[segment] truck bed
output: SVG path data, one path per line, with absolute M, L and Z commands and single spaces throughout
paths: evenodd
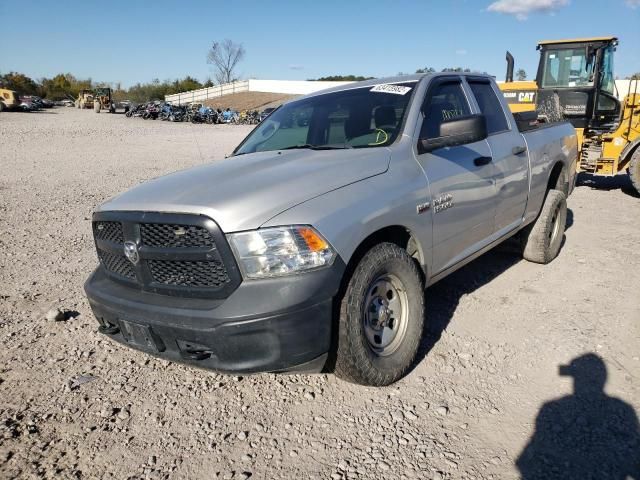
M 525 141 L 529 155 L 530 169 L 530 194 L 527 209 L 527 216 L 533 215 L 540 210 L 547 188 L 547 180 L 549 176 L 549 168 L 559 162 L 566 162 L 567 158 L 574 158 L 573 162 L 568 170 L 568 187 L 567 196 L 572 192 L 575 182 L 576 175 L 577 139 L 573 126 L 568 122 L 556 122 L 554 123 L 541 123 L 521 133 Z

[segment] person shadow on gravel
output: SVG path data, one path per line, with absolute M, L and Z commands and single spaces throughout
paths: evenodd
M 515 463 L 524 480 L 543 479 L 578 479 L 582 480 L 629 479 L 640 480 L 640 426 L 634 409 L 622 400 L 609 396 L 603 391 L 607 377 L 607 369 L 601 357 L 591 353 L 573 359 L 570 364 L 559 368 L 559 375 L 574 377 L 574 394 L 545 403 L 537 416 L 535 433 Z

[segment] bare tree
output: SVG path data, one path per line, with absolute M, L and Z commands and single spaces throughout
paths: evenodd
M 526 71 L 525 70 L 521 68 L 516 72 L 517 80 L 520 81 L 525 81 L 527 77 Z
M 244 47 L 240 44 L 236 43 L 229 39 L 226 39 L 220 42 L 214 41 L 207 54 L 207 63 L 213 65 L 215 70 L 214 75 L 218 83 L 228 83 L 236 80 L 234 71 L 238 63 L 244 58 L 245 52 Z

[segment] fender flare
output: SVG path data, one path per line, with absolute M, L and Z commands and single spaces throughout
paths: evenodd
M 623 163 L 630 159 L 633 153 L 640 144 L 640 136 L 634 140 L 628 143 L 626 147 L 622 151 L 620 155 L 619 162 Z

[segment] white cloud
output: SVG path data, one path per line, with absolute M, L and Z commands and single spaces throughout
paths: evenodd
M 640 0 L 626 0 L 626 5 L 632 9 L 636 9 L 636 8 L 640 7 Z
M 465 49 L 459 49 L 455 51 L 456 55 L 465 55 L 469 52 Z
M 304 68 L 304 66 L 299 64 L 290 64 L 288 67 L 289 69 L 294 70 L 303 70 Z
M 519 20 L 526 20 L 529 14 L 534 13 L 553 13 L 557 10 L 568 5 L 570 0 L 496 0 L 488 6 L 488 11 L 506 14 L 513 15 Z M 637 3 L 639 0 L 627 0 L 627 2 L 633 2 Z

